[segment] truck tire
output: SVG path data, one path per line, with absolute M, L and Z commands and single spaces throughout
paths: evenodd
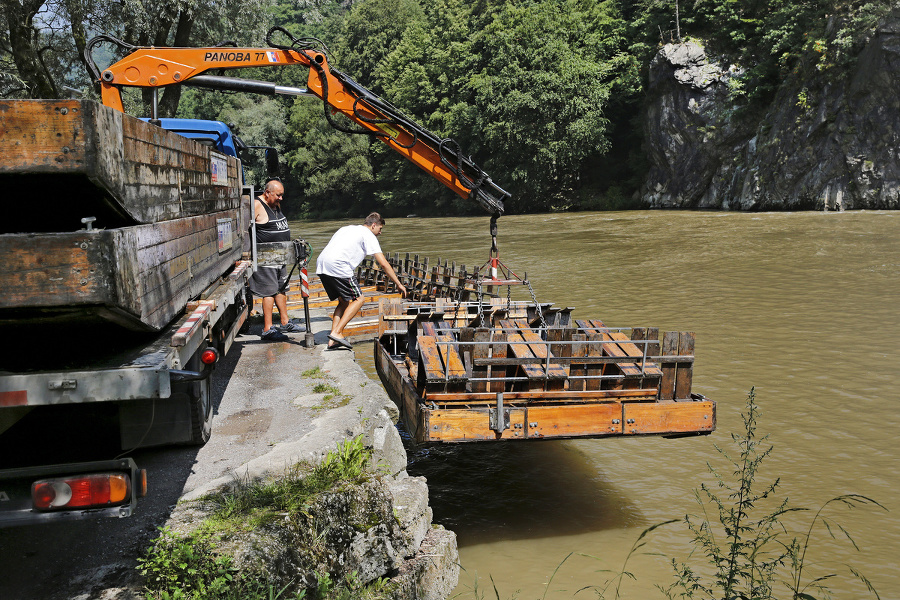
M 213 403 L 210 391 L 210 382 L 208 378 L 189 386 L 189 390 L 191 417 L 191 445 L 203 446 L 210 438 L 213 416 Z

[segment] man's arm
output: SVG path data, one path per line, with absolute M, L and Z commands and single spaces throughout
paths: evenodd
M 407 292 L 405 286 L 403 286 L 392 267 L 385 257 L 383 253 L 380 252 L 373 254 L 373 257 L 380 267 L 397 286 L 400 291 L 402 296 L 406 298 Z

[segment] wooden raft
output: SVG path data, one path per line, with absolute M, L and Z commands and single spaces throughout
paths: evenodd
M 438 260 L 432 262 L 426 257 L 421 258 L 417 255 L 394 253 L 385 256 L 408 291 L 407 301 L 430 303 L 453 302 L 460 298 L 467 304 L 478 293 L 470 282 L 473 273 L 469 272 L 464 265 L 457 266 L 455 262 Z M 357 277 L 366 301 L 361 309 L 345 328 L 345 336 L 356 341 L 380 335 L 380 326 L 381 300 L 394 298 L 399 299 L 400 295 L 393 282 L 388 279 L 372 258 L 365 258 L 357 269 Z M 309 272 L 309 294 L 308 303 L 311 308 L 334 307 L 338 302 L 329 300 L 316 276 Z M 299 275 L 295 274 L 286 291 L 288 308 L 296 308 L 304 306 Z M 482 290 L 485 302 L 497 306 L 506 302 L 499 298 L 491 286 Z M 534 318 L 523 309 L 519 316 Z M 551 309 L 548 304 L 543 306 L 545 310 Z
M 486 307 L 472 303 L 384 301 L 375 348 L 376 369 L 416 443 L 645 435 L 679 436 L 711 433 L 715 427 L 715 403 L 690 391 L 693 372 L 693 333 L 664 333 L 661 344 L 657 328 L 610 329 L 597 320 L 570 322 L 568 310 L 547 310 L 547 327 L 537 327 L 528 317 L 534 307 L 496 302 Z
M 183 312 L 186 304 L 227 273 L 241 256 L 250 220 L 250 199 L 240 195 L 240 162 L 193 141 L 88 100 L 0 100 L 0 183 L 11 198 L 41 197 L 40 211 L 15 211 L 0 226 L 0 325 L 57 325 L 91 319 L 114 322 L 133 330 L 158 331 Z
M 211 150 L 202 144 L 89 100 L 0 100 L 0 184 L 10 197 L 29 198 L 38 190 L 41 200 L 40 217 L 24 223 L 6 220 L 0 226 L 0 233 L 19 233 L 73 231 L 83 228 L 81 218 L 96 217 L 95 228 L 110 228 L 162 221 L 237 209 L 241 206 L 241 169 L 238 159 Z

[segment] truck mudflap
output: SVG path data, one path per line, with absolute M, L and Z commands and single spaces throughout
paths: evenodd
M 138 499 L 146 494 L 146 471 L 138 468 L 132 458 L 112 460 L 0 470 L 0 527 L 38 523 L 59 520 L 70 520 L 103 517 L 128 517 L 134 512 Z

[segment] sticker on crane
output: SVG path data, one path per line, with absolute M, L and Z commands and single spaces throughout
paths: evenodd
M 386 124 L 380 123 L 376 123 L 375 126 L 382 131 L 387 134 L 393 139 L 397 139 L 400 132 L 400 130 L 391 127 Z
M 266 54 L 269 62 L 275 63 L 279 63 L 278 55 L 276 52 L 272 51 L 267 51 Z
M 252 59 L 250 52 L 206 52 L 204 55 L 204 61 L 209 62 L 250 62 Z M 259 53 L 257 53 L 257 61 L 259 57 Z
M 28 403 L 26 390 L 17 390 L 15 391 L 8 391 L 0 392 L 0 406 L 4 407 L 21 406 L 27 405 Z
M 225 156 L 210 152 L 211 162 L 211 182 L 213 185 L 228 186 L 227 167 L 227 160 Z
M 218 252 L 222 253 L 233 248 L 233 219 L 227 218 L 225 219 L 217 219 L 218 248 Z

